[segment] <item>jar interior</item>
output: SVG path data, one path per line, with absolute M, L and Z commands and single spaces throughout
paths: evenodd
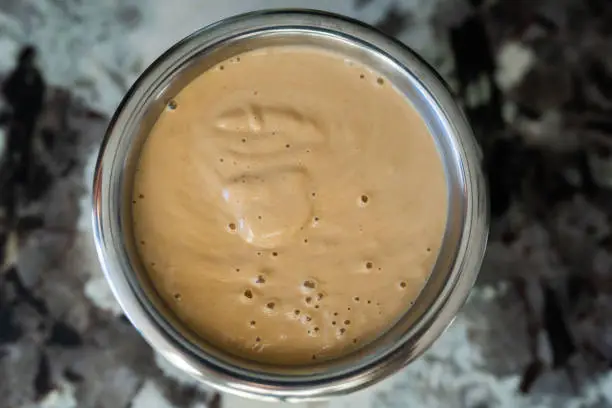
M 458 152 L 459 148 L 452 134 L 454 130 L 437 102 L 418 78 L 419 73 L 409 71 L 401 62 L 377 48 L 347 34 L 320 29 L 316 30 L 292 27 L 278 27 L 270 29 L 255 30 L 190 48 L 185 54 L 157 67 L 157 80 L 138 94 L 138 109 L 132 112 L 129 126 L 124 129 L 115 159 L 121 166 L 120 183 L 110 200 L 118 202 L 117 221 L 121 231 L 124 255 L 129 263 L 128 279 L 140 302 L 157 326 L 182 348 L 203 363 L 234 376 L 247 378 L 252 376 L 278 383 L 322 380 L 332 375 L 339 377 L 364 368 L 395 352 L 399 347 L 415 347 L 411 340 L 419 337 L 419 333 L 427 329 L 429 322 L 434 318 L 441 303 L 454 287 L 454 282 L 458 277 L 453 268 L 464 229 L 467 193 L 464 170 Z M 248 51 L 271 46 L 303 46 L 316 47 L 337 53 L 365 65 L 382 74 L 398 89 L 422 116 L 434 138 L 445 167 L 449 201 L 446 232 L 436 265 L 414 305 L 387 331 L 355 352 L 335 359 L 297 367 L 268 365 L 245 360 L 215 347 L 189 330 L 167 308 L 156 293 L 138 256 L 131 229 L 131 202 L 134 173 L 142 147 L 150 130 L 170 99 L 201 73 L 219 62 Z

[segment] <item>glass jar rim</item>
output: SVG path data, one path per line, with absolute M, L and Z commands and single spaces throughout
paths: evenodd
M 466 299 L 476 279 L 484 254 L 488 232 L 488 199 L 480 162 L 480 152 L 466 118 L 441 79 L 431 67 L 406 46 L 388 37 L 363 23 L 340 16 L 314 10 L 271 10 L 244 14 L 223 20 L 190 35 L 168 50 L 145 71 L 126 95 L 111 122 L 101 148 L 95 174 L 93 194 L 93 213 L 94 235 L 99 258 L 106 276 L 123 310 L 150 345 L 175 365 L 204 382 L 222 390 L 253 397 L 288 400 L 313 399 L 348 393 L 379 381 L 400 369 L 427 349 L 449 324 Z M 383 74 L 404 75 L 406 93 L 410 92 L 412 104 L 420 101 L 423 112 L 429 112 L 428 125 L 434 128 L 449 170 L 449 212 L 457 212 L 450 219 L 442 251 L 435 266 L 441 271 L 439 286 L 420 317 L 390 338 L 384 339 L 391 330 L 372 343 L 372 348 L 353 353 L 342 363 L 319 363 L 299 369 L 271 370 L 254 363 L 224 361 L 220 354 L 202 347 L 175 328 L 175 324 L 158 312 L 163 306 L 151 300 L 139 279 L 126 234 L 125 197 L 129 195 L 130 160 L 128 154 L 138 148 L 137 129 L 143 129 L 146 113 L 165 105 L 172 86 L 178 86 L 178 78 L 186 78 L 196 58 L 209 58 L 213 51 L 223 57 L 223 50 L 242 41 L 258 41 L 262 38 L 284 38 L 288 37 L 302 41 L 315 39 L 350 46 L 352 51 L 375 58 Z

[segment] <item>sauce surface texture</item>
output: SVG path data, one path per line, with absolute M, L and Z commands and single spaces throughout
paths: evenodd
M 156 290 L 174 313 L 199 336 L 232 353 L 255 360 L 283 364 L 301 364 L 340 356 L 376 338 L 405 313 L 422 289 L 436 261 L 447 219 L 447 189 L 443 165 L 434 141 L 420 115 L 387 79 L 359 63 L 346 61 L 342 56 L 311 48 L 271 47 L 238 55 L 207 70 L 181 90 L 157 120 L 143 148 L 134 181 L 133 204 L 134 230 L 139 253 Z

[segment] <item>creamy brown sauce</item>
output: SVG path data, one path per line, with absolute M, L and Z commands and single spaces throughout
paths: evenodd
M 386 79 L 365 67 L 329 53 L 307 48 L 266 48 L 232 58 L 201 74 L 177 95 L 157 121 L 144 146 L 135 179 L 133 213 L 135 234 L 141 257 L 158 292 L 177 316 L 200 336 L 230 352 L 256 360 L 285 364 L 298 364 L 339 356 L 372 340 L 394 323 L 416 298 L 433 268 L 444 232 L 447 213 L 447 188 L 442 162 L 434 142 L 420 116 Z

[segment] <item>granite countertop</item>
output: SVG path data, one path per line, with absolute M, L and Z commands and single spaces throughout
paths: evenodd
M 305 6 L 339 12 L 369 22 L 413 47 L 441 72 L 463 103 L 480 142 L 491 188 L 492 222 L 490 243 L 478 284 L 455 322 L 424 356 L 393 377 L 366 391 L 332 401 L 303 404 L 312 407 L 612 407 L 612 192 L 612 3 L 608 0 L 388 0 L 305 1 L 257 0 L 239 1 L 185 0 L 181 2 L 121 0 L 2 0 L 0 6 L 0 77 L 7 79 L 14 68 L 17 54 L 28 43 L 37 49 L 38 68 L 46 89 L 40 114 L 35 116 L 27 182 L 12 177 L 6 168 L 9 147 L 6 135 L 15 130 L 6 114 L 11 101 L 4 100 L 0 106 L 0 408 L 56 407 L 60 408 L 255 407 L 268 405 L 218 393 L 184 376 L 153 352 L 133 329 L 114 300 L 98 266 L 91 236 L 89 193 L 96 152 L 111 114 L 137 75 L 168 46 L 195 29 L 223 17 L 243 11 L 278 6 Z

